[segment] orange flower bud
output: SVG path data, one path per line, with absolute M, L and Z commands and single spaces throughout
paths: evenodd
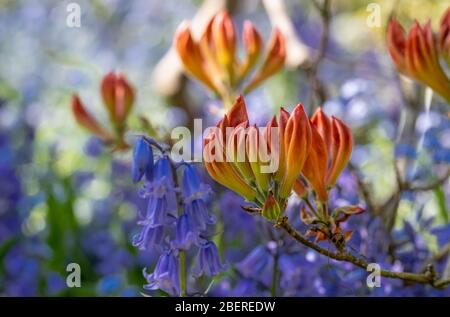
M 329 154 L 331 147 L 331 139 L 332 141 L 331 132 L 331 123 L 329 118 L 322 110 L 322 108 L 318 108 L 314 113 L 312 117 L 311 118 L 311 125 L 313 125 L 322 138 L 326 145 L 327 154 L 328 152 Z
M 449 7 L 442 17 L 440 22 L 439 39 L 439 46 L 440 52 L 449 67 L 450 67 L 450 9 Z
M 326 183 L 328 187 L 334 186 L 338 177 L 347 164 L 350 158 L 352 150 L 353 142 L 352 134 L 350 130 L 343 122 L 336 118 L 332 116 L 331 121 L 332 134 L 331 149 L 331 155 L 332 157 L 326 180 Z
M 232 79 L 233 75 L 233 66 L 235 58 L 236 42 L 236 34 L 234 26 L 232 21 L 227 11 L 225 10 L 216 15 L 213 20 L 211 26 L 212 30 L 212 35 L 214 42 L 217 56 L 217 60 L 228 72 L 228 74 Z
M 123 124 L 133 105 L 134 101 L 134 89 L 130 85 L 125 77 L 121 74 L 116 74 L 111 72 L 104 76 L 101 85 L 101 91 L 104 103 L 108 110 L 111 122 L 114 124 Z
M 390 54 L 399 71 L 408 76 L 430 87 L 448 101 L 450 101 L 450 81 L 446 76 L 439 63 L 438 48 L 437 40 L 431 29 L 431 23 L 429 22 L 422 28 L 417 21 L 413 25 L 407 37 L 405 38 L 404 30 L 396 20 L 392 19 L 388 26 L 387 41 Z
M 255 64 L 260 54 L 261 49 L 262 45 L 262 41 L 261 37 L 259 33 L 254 26 L 250 21 L 246 20 L 243 27 L 243 39 L 244 45 L 246 52 L 245 60 L 241 66 L 240 77 L 244 77 L 248 72 Z
M 255 190 L 248 185 L 242 178 L 237 171 L 233 168 L 232 164 L 224 160 L 221 161 L 215 160 L 215 151 L 223 151 L 223 143 L 219 140 L 223 137 L 215 130 L 206 137 L 204 143 L 204 153 L 205 166 L 210 176 L 216 181 L 224 186 L 229 188 L 244 197 L 249 201 L 253 201 L 256 195 Z
M 261 158 L 263 151 L 268 149 L 261 149 L 262 145 L 267 147 L 267 142 L 264 136 L 260 134 L 258 129 L 255 125 L 248 129 L 246 146 L 247 152 L 247 156 L 250 163 L 250 166 L 256 179 L 256 183 L 261 191 L 264 192 L 268 190 L 270 181 L 269 179 L 270 173 L 263 173 L 261 170 L 262 159 Z
M 185 69 L 188 73 L 202 82 L 210 89 L 218 94 L 218 91 L 215 86 L 208 74 L 205 70 L 204 65 L 204 58 L 199 46 L 193 39 L 191 33 L 188 22 L 187 21 L 183 21 L 178 28 L 176 32 L 174 41 L 174 45 L 182 63 Z
M 227 116 L 228 117 L 230 122 L 229 126 L 235 127 L 239 124 L 243 122 L 247 122 L 249 121 L 246 107 L 245 102 L 242 96 L 238 96 L 232 108 L 228 111 Z
M 287 123 L 284 133 L 284 141 L 286 160 L 286 169 L 284 177 L 280 187 L 280 196 L 284 198 L 288 197 L 292 189 L 294 182 L 302 170 L 307 157 L 311 148 L 311 129 L 309 120 L 303 108 L 302 104 L 299 104 L 291 114 Z
M 72 111 L 77 122 L 80 125 L 87 129 L 105 142 L 108 143 L 112 141 L 113 137 L 110 132 L 105 129 L 87 112 L 78 95 L 74 94 L 72 97 Z
M 290 114 L 282 107 L 280 108 L 279 123 L 279 167 L 275 174 L 275 180 L 279 182 L 281 182 L 283 179 L 286 172 L 286 148 L 284 140 L 285 136 L 285 131 L 287 123 L 289 119 Z
M 328 160 L 328 156 L 325 142 L 324 141 L 314 125 L 311 125 L 312 139 L 311 149 L 302 170 L 303 174 L 310 184 L 316 193 L 319 200 L 323 202 L 326 202 L 328 198 L 328 195 L 325 182 L 327 170 Z
M 262 215 L 266 218 L 270 220 L 275 220 L 279 217 L 281 213 L 281 209 L 279 204 L 272 194 L 270 192 L 264 204 L 262 211 Z
M 286 55 L 286 46 L 284 37 L 278 29 L 274 29 L 274 31 L 268 44 L 267 52 L 266 56 L 262 65 L 258 71 L 244 90 L 245 94 L 249 92 L 255 88 L 263 81 L 274 74 L 278 71 L 283 67 Z
M 227 157 L 232 162 L 244 179 L 248 182 L 253 181 L 254 177 L 248 158 L 246 148 L 246 138 L 247 134 L 248 122 L 246 121 L 241 123 L 235 128 L 233 130 L 229 138 L 227 147 L 226 151 Z
M 296 194 L 300 197 L 302 197 L 306 196 L 308 192 L 307 189 L 303 183 L 303 182 L 298 179 L 296 179 L 294 183 L 293 189 Z
M 221 184 L 240 194 L 248 200 L 253 201 L 256 196 L 256 192 L 245 180 L 250 174 L 249 166 L 244 164 L 236 166 L 233 159 L 231 163 L 226 160 L 233 156 L 226 152 L 228 146 L 234 146 L 225 143 L 226 137 L 226 128 L 232 127 L 240 129 L 244 127 L 248 124 L 248 116 L 243 98 L 241 96 L 236 99 L 235 104 L 217 125 L 218 129 L 212 131 L 205 137 L 204 144 L 204 157 L 206 169 L 212 178 Z M 216 151 L 222 151 L 219 160 L 216 160 Z M 241 173 L 239 166 L 246 170 Z

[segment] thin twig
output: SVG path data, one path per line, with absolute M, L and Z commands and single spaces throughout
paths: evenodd
M 370 212 L 374 215 L 379 215 L 379 209 L 373 201 L 370 193 L 371 191 L 366 183 L 365 183 L 356 167 L 350 162 L 348 166 L 351 172 L 352 172 L 356 179 L 359 190 Z
M 428 184 L 422 185 L 416 185 L 408 183 L 404 183 L 402 187 L 406 190 L 413 191 L 427 191 L 432 190 L 444 184 L 450 177 L 450 170 L 449 168 L 443 176 Z
M 320 38 L 319 47 L 317 51 L 317 54 L 309 66 L 306 70 L 310 82 L 311 90 L 311 107 L 314 108 L 316 104 L 314 104 L 314 98 L 317 98 L 319 106 L 325 102 L 327 93 L 326 92 L 325 86 L 322 81 L 318 77 L 318 69 L 321 62 L 325 56 L 328 45 L 330 29 L 331 13 L 331 0 L 323 0 L 323 4 L 321 6 L 316 0 L 312 2 L 318 11 L 321 17 L 323 30 Z

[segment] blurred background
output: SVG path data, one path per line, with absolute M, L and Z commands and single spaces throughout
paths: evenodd
M 252 122 L 264 122 L 283 105 L 290 111 L 301 100 L 311 115 L 314 104 L 322 103 L 326 112 L 340 117 L 352 127 L 356 142 L 352 158 L 353 170 L 345 171 L 335 192 L 335 205 L 358 204 L 370 207 L 358 193 L 363 182 L 369 189 L 373 204 L 380 206 L 354 219 L 349 226 L 356 232 L 349 245 L 383 267 L 418 272 L 430 261 L 435 261 L 439 272 L 450 278 L 449 181 L 440 179 L 448 171 L 450 159 L 450 125 L 447 105 L 437 96 L 427 105 L 423 98 L 423 88 L 400 79 L 388 55 L 385 42 L 386 22 L 394 14 L 408 27 L 414 19 L 424 22 L 431 17 L 434 29 L 450 2 L 441 0 L 365 1 L 332 0 L 328 45 L 318 71 L 319 91 L 306 66 L 320 48 L 323 19 L 310 0 L 285 0 L 284 14 L 280 15 L 269 1 L 187 1 L 165 0 L 24 1 L 0 0 L 0 296 L 141 296 L 145 282 L 141 269 L 154 266 L 157 256 L 152 250 L 141 251 L 131 246 L 131 238 L 137 229 L 136 216 L 145 206 L 130 178 L 130 152 L 113 153 L 74 122 L 70 106 L 70 96 L 77 91 L 93 115 L 106 125 L 107 117 L 102 108 L 99 86 L 102 76 L 111 70 L 124 72 L 137 91 L 136 102 L 127 124 L 131 132 L 143 131 L 142 122 L 148 122 L 157 137 L 166 139 L 170 128 L 181 125 L 191 126 L 193 118 L 203 118 L 213 124 L 218 117 L 219 102 L 197 83 L 185 77 L 171 49 L 174 31 L 183 20 L 196 18 L 197 23 L 222 6 L 227 6 L 240 35 L 244 19 L 252 20 L 266 41 L 274 25 L 288 22 L 290 32 L 287 67 L 245 98 Z M 274 241 L 284 240 L 273 229 L 241 211 L 240 198 L 219 188 L 209 206 L 219 219 L 216 238 L 221 255 L 230 268 L 214 280 L 209 295 L 232 296 L 268 296 Z M 333 263 L 287 239 L 285 243 L 276 245 L 281 277 L 278 294 L 283 296 L 404 295 L 449 295 L 450 291 L 382 279 L 382 288 L 368 289 L 365 284 L 366 273 L 344 264 Z M 82 288 L 68 288 L 66 267 L 70 262 L 81 265 Z M 77 3 L 81 10 L 80 28 L 67 26 L 67 5 Z M 395 165 L 416 188 L 397 193 Z M 368 26 L 368 5 L 373 2 L 380 7 L 380 26 Z M 292 201 L 291 213 L 298 214 L 298 202 Z M 209 281 L 196 281 L 206 287 Z

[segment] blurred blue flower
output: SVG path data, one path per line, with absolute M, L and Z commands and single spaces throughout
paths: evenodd
M 47 294 L 52 295 L 58 294 L 60 292 L 66 289 L 66 282 L 64 278 L 59 274 L 55 272 L 49 272 L 46 278 L 46 290 Z
M 92 157 L 96 157 L 100 156 L 103 151 L 105 146 L 102 140 L 94 136 L 89 138 L 84 147 L 84 151 L 87 155 Z
M 416 149 L 412 146 L 408 144 L 404 143 L 400 144 L 395 145 L 394 154 L 396 158 L 404 157 L 407 158 L 412 159 L 416 158 L 417 152 L 416 154 Z
M 258 246 L 251 252 L 241 261 L 236 265 L 237 269 L 246 277 L 261 281 L 264 276 L 269 276 L 272 271 L 273 265 L 273 255 L 271 254 L 266 246 L 262 246 Z
M 111 296 L 117 294 L 120 290 L 123 284 L 123 283 L 120 277 L 115 275 L 110 275 L 104 277 L 100 279 L 97 285 L 97 291 L 99 295 L 104 296 Z

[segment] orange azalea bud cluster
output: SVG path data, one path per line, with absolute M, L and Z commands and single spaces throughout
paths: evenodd
M 216 94 L 220 95 L 223 100 L 234 102 L 234 92 L 239 88 L 250 72 L 256 65 L 261 54 L 263 43 L 259 33 L 250 21 L 245 21 L 242 35 L 245 51 L 245 56 L 241 62 L 237 55 L 237 32 L 227 11 L 222 11 L 213 17 L 199 40 L 194 39 L 190 30 L 189 24 L 185 21 L 179 26 L 174 38 L 174 45 L 186 72 L 200 81 Z M 286 54 L 285 40 L 280 31 L 275 29 L 266 47 L 266 52 L 261 65 L 243 87 L 243 91 L 247 93 L 259 85 L 263 81 L 277 72 L 283 67 Z
M 103 77 L 100 89 L 102 96 L 104 106 L 108 112 L 109 120 L 114 129 L 114 133 L 105 128 L 88 112 L 77 94 L 72 95 L 72 111 L 77 122 L 79 124 L 98 137 L 107 144 L 114 144 L 118 149 L 127 147 L 123 139 L 125 130 L 126 120 L 134 104 L 135 92 L 127 80 L 124 75 L 111 72 Z
M 218 124 L 215 129 L 211 129 L 204 139 L 204 160 L 207 171 L 214 180 L 240 194 L 249 201 L 254 202 L 262 208 L 263 215 L 271 220 L 276 219 L 284 209 L 286 200 L 293 190 L 301 196 L 306 196 L 311 189 L 322 204 L 327 202 L 329 189 L 334 186 L 339 175 L 348 163 L 352 149 L 352 137 L 350 129 L 339 119 L 326 116 L 320 108 L 310 120 L 300 103 L 290 114 L 281 107 L 278 119 L 274 117 L 261 129 L 250 125 L 243 97 L 238 97 L 234 105 Z
M 438 36 L 431 30 L 431 22 L 429 21 L 422 27 L 416 20 L 408 33 L 405 37 L 405 31 L 395 18 L 390 21 L 388 26 L 387 37 L 388 50 L 398 70 L 405 75 L 422 83 L 428 86 L 450 103 L 450 80 L 446 75 L 440 63 L 440 56 L 449 64 L 450 38 L 449 32 L 450 26 L 450 7 L 441 20 L 440 31 Z

